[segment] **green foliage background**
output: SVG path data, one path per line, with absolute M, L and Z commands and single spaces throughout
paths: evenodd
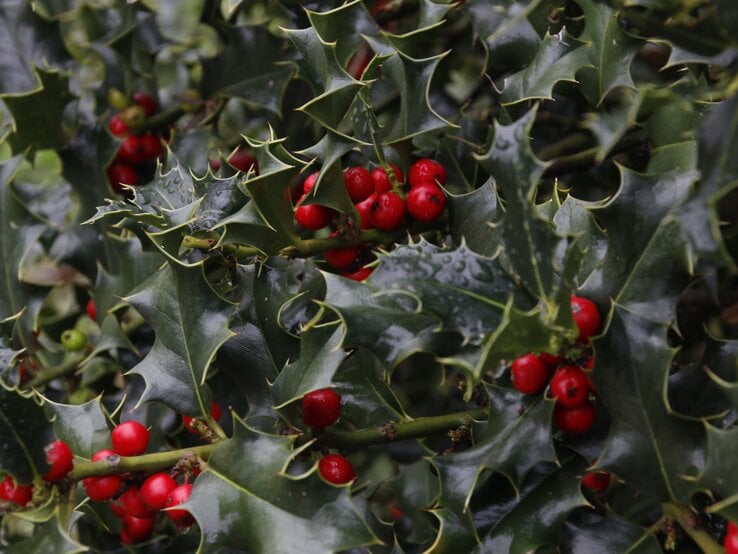
M 200 451 L 211 455 L 187 505 L 198 525 L 181 534 L 163 520 L 139 552 L 661 552 L 671 541 L 679 552 L 720 552 L 726 518 L 738 520 L 736 417 L 738 405 L 738 6 L 731 0 L 469 0 L 457 4 L 438 1 L 147 0 L 133 3 L 102 0 L 7 0 L 0 9 L 0 127 L 0 468 L 20 481 L 38 483 L 33 509 L 4 513 L 0 532 L 4 552 L 124 551 L 108 509 L 87 501 L 74 479 L 54 489 L 41 485 L 45 446 L 54 434 L 71 444 L 80 467 L 109 442 L 109 430 L 119 419 L 136 418 L 152 428 L 151 452 L 190 449 L 197 441 L 182 430 L 179 414 L 207 416 L 213 398 L 231 411 L 221 441 Z M 434 228 L 414 226 L 396 233 L 363 232 L 354 242 L 378 244 L 376 269 L 365 283 L 332 274 L 319 255 L 333 240 L 297 230 L 290 201 L 305 175 L 319 168 L 322 176 L 308 201 L 334 207 L 346 225 L 357 217 L 340 175 L 347 166 L 393 162 L 406 169 L 418 157 L 434 157 L 447 168 L 448 215 Z M 568 436 L 552 428 L 553 399 L 521 395 L 511 385 L 506 363 L 527 352 L 587 353 L 577 344 L 568 299 L 573 292 L 597 302 L 605 325 L 593 343 L 598 420 L 591 433 Z M 147 169 L 130 200 L 114 194 L 105 176 L 119 143 L 107 130 L 110 89 L 154 94 L 174 131 L 164 163 Z M 298 405 L 305 392 L 332 385 L 343 396 L 342 421 L 320 441 L 348 453 L 359 478 L 352 486 L 334 487 L 320 479 Z M 454 446 L 440 427 L 399 442 L 363 438 L 388 423 L 429 422 L 440 416 L 450 430 L 465 422 L 469 439 Z M 208 161 L 227 156 L 240 145 L 258 158 L 259 172 L 239 173 L 225 162 L 215 174 Z M 595 467 L 612 472 L 615 484 L 601 497 L 580 490 L 581 475 Z M 64 353 L 58 338 L 70 326 L 88 333 L 89 347 L 82 353 Z M 370 60 L 362 74 L 347 70 L 362 54 Z M 96 321 L 83 315 L 88 296 L 97 302 Z M 19 381 L 19 365 L 29 368 L 29 381 Z

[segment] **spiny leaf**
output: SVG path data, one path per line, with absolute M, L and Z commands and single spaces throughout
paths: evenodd
M 656 248 L 668 243 L 668 252 L 659 252 L 662 262 L 668 262 L 672 271 L 665 275 L 669 278 L 650 283 L 661 288 L 660 293 L 679 294 L 686 274 L 685 262 L 686 252 L 684 241 L 680 239 L 681 229 L 679 225 L 671 224 L 672 214 L 686 200 L 697 174 L 691 171 L 649 175 L 641 174 L 621 167 L 621 188 L 606 205 L 594 211 L 608 233 L 607 251 L 600 266 L 589 277 L 583 288 L 584 294 L 604 305 L 611 298 L 618 299 L 622 294 L 634 306 L 636 297 L 648 299 L 649 291 L 640 290 L 639 276 L 658 271 L 647 255 L 653 255 Z M 662 321 L 672 321 L 675 316 L 675 303 L 664 302 L 659 312 L 651 312 L 649 317 L 658 317 Z M 672 240 L 682 244 L 681 249 Z
M 608 509 L 603 516 L 591 510 L 582 510 L 573 522 L 571 517 L 564 525 L 565 538 L 563 542 L 562 548 L 570 552 L 596 552 L 604 554 L 619 554 L 625 552 L 633 554 L 659 554 L 663 552 L 656 537 L 646 529 L 632 523 Z
M 53 422 L 55 435 L 69 446 L 75 454 L 89 460 L 92 455 L 100 450 L 111 447 L 110 432 L 107 418 L 103 410 L 100 397 L 84 403 L 77 405 L 62 404 L 46 399 L 47 408 L 54 416 Z
M 328 43 L 335 43 L 336 59 L 345 68 L 350 58 L 361 46 L 364 42 L 363 36 L 370 36 L 375 37 L 380 34 L 380 28 L 367 10 L 362 0 L 353 0 L 333 9 L 323 12 L 318 12 L 311 10 L 306 10 L 310 23 L 321 38 Z
M 17 156 L 0 164 L 0 253 L 0 266 L 2 278 L 0 282 L 0 322 L 16 316 L 26 303 L 24 296 L 25 287 L 21 282 L 19 274 L 25 257 L 29 250 L 37 241 L 44 229 L 43 225 L 33 224 L 29 221 L 28 215 L 13 195 L 10 184 L 17 169 L 22 160 L 22 156 Z
M 456 244 L 461 244 L 462 239 L 470 250 L 484 256 L 494 256 L 499 246 L 490 224 L 495 222 L 499 218 L 500 212 L 493 180 L 489 179 L 480 187 L 471 192 L 461 195 L 448 195 L 448 208 L 452 235 Z
M 382 425 L 388 421 L 404 419 L 405 415 L 401 404 L 395 395 L 385 377 L 385 368 L 369 350 L 359 349 L 346 358 L 336 372 L 333 378 L 335 389 L 341 396 L 341 419 L 348 421 L 357 428 L 366 428 Z
M 638 92 L 625 89 L 620 104 L 601 112 L 591 112 L 587 115 L 585 126 L 595 135 L 599 144 L 599 149 L 596 161 L 601 162 L 630 128 L 634 126 L 645 93 L 641 88 Z
M 227 26 L 220 30 L 226 43 L 222 53 L 215 57 L 203 61 L 203 93 L 208 96 L 215 95 L 238 98 L 253 106 L 265 108 L 279 115 L 281 114 L 283 96 L 289 82 L 295 71 L 294 65 L 277 62 L 285 57 L 281 51 L 283 44 L 279 41 L 263 26 L 251 26 L 233 27 Z M 247 65 L 243 63 L 245 59 L 251 60 Z
M 490 399 L 490 414 L 474 446 L 466 450 L 434 459 L 433 463 L 438 469 L 441 480 L 441 494 L 438 505 L 454 514 L 463 514 L 463 523 L 473 535 L 472 514 L 467 503 L 484 470 L 502 473 L 517 487 L 531 468 L 541 461 L 555 461 L 556 457 L 551 440 L 550 423 L 553 404 L 542 399 L 537 400 L 521 414 L 522 395 L 517 392 L 491 387 L 488 391 Z
M 67 142 L 68 137 L 62 127 L 63 113 L 67 105 L 74 97 L 69 91 L 68 78 L 57 72 L 50 72 L 39 70 L 40 87 L 38 91 L 22 96 L 10 96 L 2 99 L 13 115 L 15 132 L 8 138 L 13 152 L 17 153 L 29 148 L 35 149 L 60 148 Z
M 505 79 L 505 84 L 501 99 L 503 105 L 515 104 L 523 101 L 539 99 L 552 99 L 553 88 L 558 82 L 565 81 L 573 82 L 578 71 L 588 63 L 588 49 L 575 38 L 562 31 L 561 35 L 546 35 L 535 57 L 527 67 Z
M 537 486 L 526 494 L 515 507 L 506 514 L 482 543 L 479 552 L 489 551 L 519 553 L 535 551 L 544 546 L 558 544 L 561 528 L 571 512 L 577 507 L 586 506 L 587 502 L 580 490 L 580 478 L 587 463 L 577 458 L 564 463 L 561 468 L 557 468 Z
M 583 70 L 581 77 L 586 91 L 588 83 L 592 83 L 593 95 L 592 99 L 594 104 L 600 104 L 612 89 L 619 86 L 635 88 L 630 72 L 630 66 L 643 42 L 628 35 L 622 30 L 616 11 L 606 4 L 595 0 L 576 0 L 584 13 L 586 26 L 580 40 L 591 42 L 588 52 L 589 61 L 594 68 Z
M 42 554 L 75 554 L 90 551 L 88 547 L 80 543 L 69 534 L 69 520 L 57 510 L 53 517 L 44 523 L 36 524 L 33 535 L 25 540 L 6 546 L 4 551 L 10 554 L 24 554 L 30 552 Z
M 336 371 L 346 355 L 341 347 L 343 331 L 339 325 L 331 324 L 310 326 L 301 333 L 301 342 L 300 357 L 295 361 L 282 369 L 273 386 L 273 391 L 276 402 L 281 405 L 300 397 L 309 391 L 329 386 Z
M 68 59 L 56 25 L 42 20 L 34 11 L 32 5 L 22 0 L 10 0 L 3 3 L 0 9 L 0 36 L 6 37 L 0 45 L 0 95 L 28 93 L 39 89 L 39 78 L 35 68 L 47 66 L 58 67 L 66 63 Z
M 183 414 L 198 415 L 210 412 L 210 400 L 205 398 L 205 383 L 209 367 L 218 349 L 232 334 L 228 329 L 228 322 L 233 306 L 215 295 L 204 280 L 200 269 L 189 269 L 170 264 L 166 265 L 158 271 L 142 290 L 125 299 L 142 315 L 153 328 L 156 334 L 156 339 L 151 350 L 143 360 L 132 369 L 132 373 L 140 374 L 146 382 L 146 388 L 139 402 L 160 401 Z
M 12 474 L 17 481 L 24 484 L 29 484 L 34 478 L 44 474 L 48 468 L 44 448 L 53 438 L 50 424 L 46 418 L 42 407 L 34 397 L 33 393 L 25 394 L 0 386 L 0 468 Z
M 520 282 L 534 297 L 546 300 L 554 294 L 556 285 L 555 268 L 551 262 L 555 258 L 554 253 L 560 246 L 562 238 L 557 235 L 551 225 L 540 217 L 533 204 L 537 183 L 546 166 L 533 155 L 528 139 L 536 114 L 535 108 L 511 125 L 496 125 L 494 139 L 488 151 L 478 157 L 479 161 L 495 178 L 499 189 L 506 203 L 504 215 L 494 226 L 499 235 L 503 250 L 504 262 L 516 281 Z
M 235 545 L 247 545 L 256 551 L 321 553 L 338 551 L 375 543 L 377 539 L 372 534 L 352 503 L 347 488 L 333 486 L 322 481 L 315 471 L 306 477 L 297 478 L 285 475 L 284 470 L 294 455 L 291 447 L 295 438 L 264 434 L 248 427 L 236 420 L 234 437 L 223 444 L 211 455 L 208 465 L 209 470 L 197 479 L 191 497 L 186 506 L 195 515 L 202 533 L 202 552 L 216 552 Z M 232 460 L 241 460 L 237 465 Z
M 667 345 L 667 324 L 652 322 L 619 306 L 615 306 L 606 334 L 594 341 L 596 356 L 593 380 L 599 395 L 612 417 L 612 425 L 598 465 L 610 470 L 647 495 L 659 501 L 676 500 L 689 502 L 690 491 L 694 488 L 680 476 L 693 475 L 702 466 L 704 455 L 704 432 L 700 423 L 673 414 L 665 399 L 666 378 L 675 351 Z

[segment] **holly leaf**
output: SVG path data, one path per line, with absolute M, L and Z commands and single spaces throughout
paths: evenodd
M 607 250 L 601 264 L 589 277 L 582 289 L 585 296 L 604 305 L 612 298 L 625 303 L 649 318 L 671 322 L 675 317 L 675 298 L 683 289 L 689 268 L 686 245 L 682 235 L 681 226 L 675 223 L 673 214 L 686 199 L 697 176 L 693 171 L 648 175 L 620 167 L 621 181 L 620 188 L 607 204 L 593 211 L 606 230 L 618 228 L 618 233 L 608 233 Z M 649 280 L 648 275 L 667 275 L 667 279 Z M 653 303 L 663 293 L 663 303 Z M 667 274 L 660 264 L 664 264 L 672 271 Z M 648 287 L 657 287 L 658 290 L 643 289 L 644 284 Z
M 65 48 L 61 39 L 58 25 L 42 20 L 34 11 L 33 7 L 22 0 L 11 0 L 3 3 L 0 9 L 0 36 L 6 37 L 0 45 L 0 95 L 6 100 L 6 95 L 19 95 L 38 90 L 40 85 L 36 67 L 60 67 L 68 61 Z
M 576 507 L 589 505 L 580 490 L 580 478 L 587 463 L 578 458 L 570 460 L 550 473 L 547 477 L 525 495 L 516 506 L 504 516 L 480 546 L 479 552 L 493 551 L 510 552 L 528 552 L 535 551 L 546 545 L 558 545 L 561 529 L 569 515 Z
M 66 518 L 57 510 L 52 518 L 42 523 L 35 524 L 33 533 L 30 538 L 5 546 L 5 551 L 9 554 L 22 554 L 30 552 L 42 554 L 76 554 L 89 551 L 88 547 L 81 544 L 69 534 L 69 525 Z
M 347 487 L 337 487 L 324 482 L 313 472 L 306 476 L 297 477 L 286 475 L 286 468 L 296 453 L 292 448 L 295 438 L 261 433 L 236 420 L 234 436 L 217 449 L 209 458 L 207 471 L 196 480 L 190 499 L 183 506 L 192 512 L 197 520 L 202 534 L 200 549 L 205 553 L 218 552 L 233 545 L 245 545 L 262 552 L 292 552 L 319 553 L 341 551 L 378 542 L 353 505 Z M 232 460 L 241 460 L 237 465 Z
M 735 485 L 729 477 L 736 468 L 736 462 L 738 454 L 738 428 L 720 429 L 706 423 L 705 427 L 706 435 L 706 455 L 704 465 L 700 473 L 698 482 L 701 486 L 706 487 L 724 499 L 711 506 L 710 511 L 720 512 L 733 521 L 738 514 L 738 500 L 735 495 Z
M 340 325 L 329 323 L 320 325 L 314 324 L 307 327 L 301 333 L 299 358 L 282 369 L 273 385 L 273 393 L 278 408 L 302 396 L 309 391 L 330 386 L 333 376 L 346 355 L 341 347 L 341 343 L 343 336 L 343 330 Z
M 124 299 L 146 319 L 156 334 L 154 345 L 144 359 L 129 372 L 141 375 L 146 383 L 146 388 L 138 404 L 158 400 L 182 414 L 198 415 L 210 412 L 210 399 L 206 397 L 205 385 L 209 367 L 219 347 L 234 334 L 228 329 L 229 318 L 233 310 L 233 306 L 215 295 L 204 279 L 200 269 L 190 269 L 166 263 L 153 277 L 143 289 Z
M 605 159 L 612 149 L 631 127 L 635 125 L 637 115 L 646 92 L 641 89 L 637 92 L 625 89 L 619 103 L 614 106 L 610 106 L 604 111 L 586 113 L 585 127 L 589 129 L 597 139 L 599 146 L 596 161 L 601 162 Z
M 603 516 L 591 510 L 582 510 L 575 515 L 579 517 L 568 519 L 563 527 L 565 536 L 560 547 L 569 552 L 597 552 L 605 554 L 618 554 L 624 552 L 635 554 L 659 554 L 663 552 L 656 537 L 645 529 L 625 519 L 608 509 Z
M 477 534 L 473 526 L 469 502 L 474 489 L 485 472 L 497 472 L 502 474 L 517 488 L 530 469 L 542 461 L 556 461 L 556 455 L 551 441 L 550 422 L 553 404 L 542 399 L 536 400 L 521 413 L 523 395 L 515 391 L 493 387 L 488 389 L 489 399 L 489 415 L 474 446 L 466 450 L 433 459 L 441 480 L 441 493 L 438 504 L 442 508 L 462 518 L 460 522 L 473 536 Z
M 12 474 L 17 481 L 24 484 L 31 483 L 35 478 L 44 474 L 48 468 L 44 448 L 53 438 L 51 425 L 45 417 L 43 408 L 35 397 L 34 393 L 23 394 L 16 390 L 11 390 L 0 384 L 0 439 L 4 445 L 0 452 L 0 467 Z
M 533 59 L 527 67 L 505 79 L 501 100 L 503 105 L 509 105 L 529 100 L 542 99 L 552 99 L 552 93 L 556 84 L 562 81 L 575 82 L 575 74 L 589 63 L 588 48 L 575 38 L 562 31 L 561 35 L 548 35 L 544 38 Z
M 353 0 L 333 9 L 323 12 L 319 12 L 311 10 L 305 10 L 312 26 L 320 37 L 328 43 L 335 43 L 336 58 L 342 67 L 346 67 L 350 58 L 364 43 L 364 36 L 377 37 L 380 33 L 380 28 L 367 10 L 362 0 Z
M 209 96 L 217 95 L 241 99 L 254 107 L 266 109 L 281 116 L 283 94 L 295 72 L 294 65 L 277 61 L 283 58 L 282 43 L 263 26 L 244 26 L 238 27 L 224 26 L 220 30 L 225 44 L 221 53 L 216 57 L 203 60 L 202 65 L 203 75 L 202 79 L 204 95 Z M 251 63 L 243 64 L 244 59 L 249 59 Z
M 53 423 L 55 436 L 66 443 L 76 455 L 89 460 L 95 452 L 111 447 L 110 428 L 99 397 L 82 404 L 76 405 L 71 405 L 54 402 L 48 399 L 44 400 L 47 408 L 53 415 Z
M 550 261 L 555 259 L 555 253 L 562 243 L 563 238 L 556 234 L 550 223 L 541 217 L 534 205 L 537 183 L 547 167 L 532 154 L 528 138 L 535 119 L 536 108 L 510 125 L 496 125 L 494 139 L 488 151 L 478 156 L 479 163 L 495 177 L 499 189 L 506 202 L 504 214 L 494 228 L 499 234 L 504 259 L 514 280 L 521 283 L 533 296 L 547 302 L 555 294 L 557 278 L 555 266 Z
M 398 400 L 387 381 L 385 368 L 370 351 L 358 349 L 345 359 L 333 376 L 334 389 L 341 395 L 341 419 L 348 421 L 357 428 L 367 428 L 381 425 L 389 421 L 397 421 L 406 417 L 401 404 Z
M 495 239 L 497 235 L 492 231 L 491 224 L 498 219 L 500 212 L 493 180 L 489 179 L 480 187 L 468 193 L 460 195 L 447 194 L 448 208 L 452 238 L 456 244 L 464 243 L 472 251 L 484 256 L 494 257 L 500 245 Z
M 477 32 L 484 41 L 490 44 L 494 43 L 498 40 L 510 35 L 514 29 L 527 22 L 527 18 L 540 6 L 542 0 L 533 0 L 529 2 L 524 2 L 520 0 L 503 0 L 497 5 L 499 9 L 491 9 L 488 3 L 483 0 L 468 0 L 463 7 L 470 12 L 471 18 Z
M 4 97 L 3 101 L 13 116 L 14 122 L 14 132 L 7 138 L 13 152 L 18 153 L 28 148 L 36 149 L 59 148 L 65 145 L 68 139 L 67 134 L 62 126 L 64 110 L 73 97 L 69 91 L 68 78 L 57 71 L 50 72 L 39 70 L 38 75 L 40 82 L 40 86 L 38 90 L 26 95 Z
M 2 278 L 0 289 L 0 322 L 16 317 L 23 308 L 26 303 L 25 295 L 26 287 L 21 281 L 20 276 L 25 259 L 31 248 L 37 241 L 44 230 L 44 226 L 30 222 L 27 214 L 20 203 L 15 198 L 11 189 L 10 184 L 22 160 L 22 156 L 17 156 L 0 164 L 0 231 L 0 266 Z
M 694 475 L 703 462 L 705 444 L 703 426 L 696 421 L 674 414 L 665 399 L 665 385 L 674 353 L 667 340 L 668 325 L 649 320 L 616 305 L 612 313 L 607 332 L 594 342 L 597 363 L 593 371 L 592 378 L 599 396 L 612 416 L 612 424 L 598 465 L 612 471 L 646 495 L 660 501 L 675 500 L 687 503 L 694 487 L 679 476 Z
M 594 0 L 576 0 L 584 14 L 585 28 L 580 40 L 590 43 L 588 54 L 591 69 L 584 69 L 581 76 L 586 90 L 588 83 L 592 86 L 594 103 L 599 105 L 612 89 L 619 87 L 636 88 L 630 72 L 631 64 L 643 42 L 628 35 L 624 32 L 618 18 L 618 13 L 605 3 Z

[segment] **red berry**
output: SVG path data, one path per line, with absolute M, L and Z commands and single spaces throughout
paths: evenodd
M 115 517 L 122 518 L 126 515 L 126 511 L 125 510 L 120 503 L 116 502 L 112 502 L 110 506 L 111 511 Z
M 548 353 L 540 353 L 538 356 L 543 362 L 552 367 L 556 367 L 563 359 L 562 357 L 558 356 Z
M 192 486 L 191 484 L 184 484 L 178 486 L 170 492 L 166 500 L 165 505 L 166 508 L 170 508 L 178 505 L 188 500 L 191 494 Z M 194 519 L 188 511 L 181 509 L 175 509 L 173 510 L 167 510 L 167 514 L 178 527 L 188 527 L 194 523 Z
M 133 101 L 141 107 L 146 115 L 149 117 L 155 114 L 158 110 L 158 104 L 151 95 L 141 92 L 137 92 L 133 94 Z
M 375 190 L 374 182 L 368 170 L 362 167 L 356 166 L 347 169 L 344 174 L 344 181 L 346 185 L 349 196 L 353 202 L 359 202 L 369 197 Z
M 109 121 L 108 126 L 109 131 L 115 136 L 123 136 L 127 134 L 129 130 L 118 114 L 114 114 Z
M 583 367 L 588 370 L 592 370 L 594 367 L 594 358 L 595 357 L 591 356 L 587 358 Z
M 724 546 L 726 554 L 738 554 L 738 535 L 729 533 L 725 537 L 723 546 Z
M 532 354 L 527 354 L 517 358 L 512 362 L 511 369 L 512 385 L 519 391 L 526 394 L 535 394 L 541 392 L 545 387 L 549 379 L 549 370 L 545 363 L 538 357 Z
M 199 433 L 195 427 L 194 424 L 196 417 L 186 415 L 182 415 L 183 424 L 188 431 L 193 434 L 198 435 Z M 219 405 L 214 401 L 212 401 L 211 406 L 211 412 L 210 414 L 213 419 L 217 421 L 222 417 L 222 411 Z
M 125 138 L 121 144 L 116 154 L 116 160 L 122 162 L 135 165 L 143 162 L 146 158 L 142 137 L 133 135 Z
M 444 210 L 446 205 L 446 198 L 442 190 L 437 185 L 430 183 L 424 183 L 412 188 L 407 197 L 407 209 L 414 218 L 422 222 L 431 222 L 438 218 Z
M 95 320 L 96 320 L 96 305 L 94 300 L 93 299 L 89 299 L 86 306 L 86 313 L 90 319 Z
M 340 415 L 340 409 L 341 397 L 332 388 L 324 388 L 309 392 L 303 396 L 302 403 L 302 413 L 304 423 L 314 429 L 319 430 L 331 425 L 339 419 Z
M 64 478 L 73 468 L 73 453 L 67 444 L 61 440 L 57 440 L 45 446 L 46 460 L 50 467 L 44 475 L 43 479 L 48 482 L 57 482 Z
M 122 517 L 121 540 L 125 544 L 129 544 L 145 540 L 151 536 L 154 525 L 154 517 L 138 517 L 131 514 L 126 514 Z
M 147 478 L 141 486 L 140 492 L 144 503 L 147 508 L 152 511 L 162 510 L 165 506 L 167 498 L 172 491 L 177 487 L 176 481 L 166 473 L 157 473 Z
M 32 499 L 33 491 L 33 485 L 20 485 L 15 482 L 12 476 L 8 475 L 0 484 L 0 499 L 15 503 L 22 508 Z
M 601 492 L 607 489 L 610 483 L 611 478 L 609 472 L 598 471 L 587 473 L 582 479 L 582 484 L 589 489 L 595 492 Z
M 128 194 L 129 192 L 124 189 L 122 185 L 136 186 L 139 182 L 139 178 L 138 174 L 134 168 L 127 164 L 119 162 L 113 162 L 108 168 L 107 173 L 109 181 L 114 191 L 121 194 Z
M 360 269 L 352 273 L 346 272 L 342 274 L 343 277 L 357 281 L 363 281 L 369 277 L 374 269 L 364 266 L 363 265 Z
M 370 217 L 372 225 L 376 228 L 382 231 L 391 231 L 397 228 L 404 221 L 406 209 L 405 203 L 400 196 L 392 192 L 378 193 L 375 200 L 371 206 Z
M 120 475 L 110 475 L 101 477 L 89 477 L 82 480 L 86 493 L 91 500 L 101 502 L 106 501 L 114 497 L 118 492 L 122 483 Z
M 355 204 L 355 207 L 360 217 L 360 229 L 372 229 L 371 216 L 372 206 L 375 201 L 377 196 L 376 194 L 373 194 L 364 200 Z
M 552 397 L 556 398 L 557 404 L 567 407 L 574 407 L 583 404 L 588 398 L 590 389 L 586 374 L 577 367 L 573 366 L 562 366 L 554 373 L 550 384 Z
M 211 168 L 213 172 L 215 172 L 219 171 L 222 165 L 221 160 L 218 158 L 211 158 L 209 161 L 210 168 Z
M 331 214 L 330 209 L 324 206 L 316 204 L 298 206 L 295 210 L 295 219 L 299 225 L 307 229 L 314 230 L 318 230 L 324 228 L 329 224 Z
M 379 193 L 392 191 L 392 186 L 388 175 L 384 167 L 381 166 L 374 169 L 371 173 L 372 178 L 374 183 L 375 191 Z M 389 164 L 391 169 L 395 176 L 398 183 L 400 184 L 404 183 L 404 174 L 397 165 Z
M 117 456 L 116 452 L 110 449 L 104 449 L 97 452 L 92 456 L 91 460 L 92 462 L 103 460 L 111 456 Z
M 130 420 L 117 425 L 113 430 L 111 434 L 111 438 L 114 450 L 121 456 L 136 456 L 144 453 L 148 445 L 150 434 L 146 427 L 136 421 Z
M 127 513 L 138 518 L 144 518 L 151 517 L 152 512 L 145 503 L 142 493 L 137 487 L 131 486 L 119 499 L 123 507 Z
M 163 147 L 160 139 L 157 135 L 151 134 L 147 134 L 140 137 L 141 146 L 144 159 L 154 159 L 160 157 L 163 152 Z
M 589 430 L 594 424 L 596 417 L 595 409 L 592 403 L 587 399 L 583 404 L 573 407 L 568 407 L 557 404 L 554 409 L 553 419 L 557 428 L 563 431 L 571 433 L 583 433 Z
M 351 462 L 346 458 L 339 454 L 330 454 L 323 457 L 319 462 L 319 473 L 328 482 L 336 484 L 345 484 L 355 479 L 355 473 Z
M 337 270 L 343 270 L 347 269 L 356 262 L 360 254 L 360 248 L 357 246 L 348 246 L 346 247 L 334 248 L 324 251 L 323 255 L 328 265 Z
M 579 330 L 579 340 L 583 341 L 598 333 L 600 329 L 601 319 L 597 306 L 593 302 L 588 299 L 571 295 L 571 306 L 573 318 L 576 325 Z
M 442 165 L 436 161 L 428 158 L 424 158 L 418 160 L 411 165 L 408 177 L 411 188 L 424 183 L 435 183 L 437 182 L 441 184 L 445 183 L 447 176 L 446 172 Z
M 319 178 L 319 172 L 314 172 L 307 176 L 303 183 L 303 191 L 305 195 L 310 192 Z
M 247 151 L 239 148 L 226 160 L 235 168 L 245 173 L 252 169 L 258 174 L 258 165 L 255 157 Z
M 738 526 L 734 523 L 732 521 L 728 521 L 727 524 L 727 534 L 730 535 L 738 535 Z

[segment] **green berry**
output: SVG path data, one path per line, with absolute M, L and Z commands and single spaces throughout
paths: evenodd
M 68 329 L 63 332 L 61 336 L 61 342 L 64 349 L 68 351 L 79 351 L 83 349 L 87 342 L 87 338 L 85 334 L 75 329 Z

